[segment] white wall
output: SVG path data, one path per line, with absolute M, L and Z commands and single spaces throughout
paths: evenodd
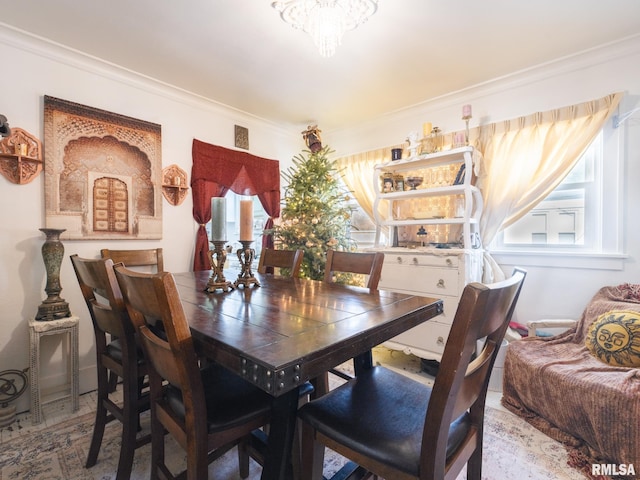
M 461 120 L 462 104 L 473 104 L 473 118 L 470 123 L 471 127 L 592 100 L 616 92 L 626 92 L 618 110 L 623 114 L 640 106 L 640 35 L 612 45 L 604 46 L 571 58 L 530 69 L 463 91 L 455 92 L 437 99 L 336 132 L 325 134 L 325 141 L 329 136 L 331 146 L 342 156 L 402 143 L 412 129 L 421 132 L 423 122 L 431 122 L 446 132 L 462 130 L 465 123 Z M 623 161 L 623 182 L 615 188 L 621 188 L 624 258 L 570 259 L 565 257 L 545 258 L 526 256 L 495 256 L 505 272 L 510 272 L 514 265 L 523 265 L 529 271 L 516 313 L 517 321 L 524 322 L 537 318 L 576 318 L 600 286 L 624 283 L 640 283 L 640 225 L 637 219 L 636 209 L 640 202 L 640 110 L 630 118 L 617 130 Z M 605 217 L 612 212 L 604 212 Z
M 4 66 L 0 91 L 0 112 L 7 117 L 12 127 L 23 128 L 43 140 L 43 96 L 48 95 L 162 125 L 162 166 L 177 164 L 191 176 L 191 147 L 193 138 L 234 149 L 234 124 L 249 128 L 250 154 L 280 160 L 282 171 L 290 166 L 292 157 L 305 147 L 297 127 L 288 132 L 273 124 L 239 111 L 212 103 L 102 63 L 29 38 L 0 26 L 0 57 Z M 16 185 L 0 177 L 0 310 L 3 324 L 0 336 L 0 369 L 25 369 L 28 365 L 28 319 L 34 318 L 39 304 L 47 297 L 44 288 L 47 279 L 40 250 L 45 238 L 38 229 L 44 226 L 44 174 L 40 175 L 29 184 Z M 164 247 L 165 268 L 170 271 L 192 270 L 196 225 L 192 217 L 192 198 L 189 194 L 181 206 L 172 206 L 163 199 L 163 239 L 158 241 L 65 241 L 65 257 L 61 270 L 62 297 L 69 303 L 72 314 L 80 316 L 80 375 L 82 392 L 95 388 L 95 355 L 93 333 L 90 320 L 68 257 L 74 253 L 91 258 L 99 257 L 99 248 L 133 248 Z M 56 337 L 45 339 L 43 346 L 43 381 L 45 386 L 62 384 L 63 361 Z M 28 409 L 29 394 L 25 393 L 16 404 L 19 411 Z

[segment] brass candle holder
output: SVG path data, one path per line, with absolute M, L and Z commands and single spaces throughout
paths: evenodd
M 255 258 L 255 249 L 251 248 L 252 241 L 240 240 L 243 247 L 237 250 L 237 255 L 241 265 L 241 272 L 234 283 L 235 288 L 242 284 L 245 288 L 254 284 L 260 286 L 259 280 L 255 278 L 252 271 L 252 263 Z
M 220 289 L 226 292 L 233 290 L 234 286 L 231 282 L 226 280 L 223 271 L 227 255 L 224 246 L 227 242 L 225 241 L 211 241 L 214 245 L 214 249 L 209 251 L 209 258 L 212 269 L 212 274 L 207 284 L 205 291 L 211 293 L 215 292 L 216 290 Z

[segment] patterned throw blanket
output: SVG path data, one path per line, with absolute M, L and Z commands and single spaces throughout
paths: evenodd
M 592 355 L 584 344 L 590 326 L 599 316 L 612 310 L 640 311 L 640 284 L 625 284 L 614 287 L 604 287 L 594 296 L 575 327 L 560 335 L 544 338 L 534 337 L 512 342 L 507 352 L 504 370 L 504 385 L 502 402 L 506 408 L 519 415 L 551 437 L 567 445 L 576 466 L 589 476 L 592 463 L 633 464 L 637 470 L 640 466 L 640 369 L 607 365 Z

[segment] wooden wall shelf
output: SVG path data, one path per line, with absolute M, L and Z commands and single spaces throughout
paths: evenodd
M 174 164 L 163 169 L 162 174 L 162 192 L 165 199 L 172 205 L 176 206 L 181 204 L 186 197 L 189 189 L 188 185 L 186 172 L 176 165 Z
M 42 155 L 42 145 L 39 139 L 22 129 L 18 128 L 12 128 L 9 136 L 0 141 L 0 173 L 13 183 L 18 184 L 25 184 L 30 182 L 37 177 L 42 170 L 43 166 Z

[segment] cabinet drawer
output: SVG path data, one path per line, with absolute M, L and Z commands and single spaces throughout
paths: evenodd
M 440 355 L 443 353 L 450 329 L 450 325 L 443 324 L 432 320 L 430 320 L 407 331 L 393 338 L 391 341 L 396 342 L 409 347 L 413 347 Z
M 444 295 L 453 296 L 458 296 L 459 292 L 458 269 L 453 269 L 439 268 L 411 265 L 397 265 L 384 263 L 379 288 L 398 291 L 405 291 L 425 295 L 439 297 Z
M 384 263 L 390 265 L 398 265 L 421 266 L 437 267 L 452 268 L 457 269 L 459 264 L 459 256 L 455 255 L 446 255 L 442 256 L 438 255 L 430 255 L 385 253 Z

